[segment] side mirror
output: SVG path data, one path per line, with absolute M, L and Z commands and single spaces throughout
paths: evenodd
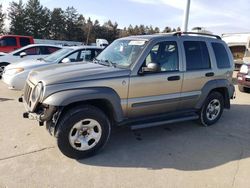
M 27 56 L 26 52 L 21 52 L 20 54 L 20 58 L 22 58 L 26 56 Z
M 60 62 L 65 63 L 70 63 L 72 61 L 68 58 L 65 58 Z
M 159 64 L 158 63 L 154 63 L 152 62 L 148 64 L 147 67 L 143 67 L 142 69 L 142 73 L 147 72 L 160 72 L 161 69 Z

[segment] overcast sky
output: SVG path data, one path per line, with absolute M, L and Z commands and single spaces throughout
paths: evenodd
M 126 26 L 140 24 L 156 26 L 160 27 L 161 30 L 166 26 L 175 27 L 175 28 L 182 25 L 183 12 L 184 10 L 186 0 L 40 0 L 41 4 L 51 9 L 58 7 L 65 9 L 68 6 L 73 6 L 82 14 L 86 17 L 90 17 L 93 19 L 97 19 L 102 23 L 108 20 L 116 21 L 121 29 Z M 217 34 L 232 32 L 250 32 L 250 0 L 191 0 L 191 4 L 189 24 L 189 29 L 198 26 L 203 27 Z M 3 4 L 3 8 L 6 13 L 10 0 L 0 0 L 0 4 Z M 23 0 L 24 4 L 28 0 Z

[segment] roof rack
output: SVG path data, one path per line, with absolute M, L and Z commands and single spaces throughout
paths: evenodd
M 172 36 L 180 36 L 184 34 L 185 35 L 191 34 L 192 35 L 200 35 L 204 36 L 215 37 L 216 39 L 220 39 L 221 41 L 221 37 L 217 35 L 210 34 L 204 33 L 190 32 L 176 32 L 172 34 L 174 35 Z

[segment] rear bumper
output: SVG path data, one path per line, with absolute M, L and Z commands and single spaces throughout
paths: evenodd
M 242 74 L 243 73 L 238 73 L 237 75 L 237 79 L 238 85 L 243 86 L 249 88 L 250 88 L 250 75 Z

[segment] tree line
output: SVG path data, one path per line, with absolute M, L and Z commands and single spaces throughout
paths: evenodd
M 86 18 L 81 14 L 73 7 L 68 7 L 64 10 L 60 8 L 55 8 L 51 10 L 41 4 L 39 0 L 30 0 L 25 4 L 20 0 L 19 2 L 11 1 L 6 13 L 3 13 L 2 6 L 0 3 L 0 33 L 20 35 L 27 35 L 35 37 L 33 38 L 46 39 L 63 40 L 78 41 L 83 42 L 87 44 L 94 43 L 96 38 L 104 38 L 111 42 L 116 39 L 122 37 L 133 35 L 154 34 L 154 33 L 178 31 L 180 30 L 180 27 L 176 28 L 164 27 L 166 28 L 162 31 L 157 27 L 141 25 L 129 26 L 122 29 L 118 28 L 118 24 L 110 20 L 102 24 L 97 20 L 91 20 L 91 18 Z M 5 18 L 9 20 L 9 24 L 8 31 L 3 30 L 7 27 L 5 27 L 4 23 Z

